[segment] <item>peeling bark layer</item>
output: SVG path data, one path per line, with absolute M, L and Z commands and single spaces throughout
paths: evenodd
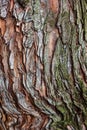
M 0 130 L 87 130 L 87 58 L 87 9 L 87 4 L 86 0 L 0 0 Z

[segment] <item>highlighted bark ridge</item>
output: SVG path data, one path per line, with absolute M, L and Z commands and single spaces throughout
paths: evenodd
M 87 27 L 86 29 L 87 23 L 87 4 L 86 0 L 23 0 L 0 0 L 0 130 L 87 130 Z

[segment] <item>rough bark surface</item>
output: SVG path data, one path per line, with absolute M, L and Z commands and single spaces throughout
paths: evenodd
M 0 130 L 87 130 L 87 1 L 85 0 L 0 0 Z

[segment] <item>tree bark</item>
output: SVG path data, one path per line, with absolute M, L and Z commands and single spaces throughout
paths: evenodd
M 0 0 L 0 130 L 87 130 L 87 1 L 85 0 Z

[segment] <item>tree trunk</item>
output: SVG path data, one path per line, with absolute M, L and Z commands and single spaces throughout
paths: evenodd
M 0 130 L 87 130 L 87 66 L 87 0 L 0 0 Z

